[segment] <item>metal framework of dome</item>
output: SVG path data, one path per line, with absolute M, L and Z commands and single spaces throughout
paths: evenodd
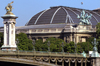
M 54 7 L 49 7 L 51 8 L 40 12 L 32 17 L 29 21 L 30 22 L 26 23 L 26 26 L 30 25 L 34 25 L 47 24 L 57 24 L 72 23 L 77 23 L 75 24 L 79 23 L 79 18 L 78 20 L 77 15 L 79 15 L 82 11 L 83 9 L 69 7 L 61 6 L 58 6 Z M 84 10 L 87 12 L 85 13 L 92 14 L 92 18 L 89 20 L 91 24 L 95 26 L 99 21 L 100 23 L 100 13 L 97 12 L 92 10 Z

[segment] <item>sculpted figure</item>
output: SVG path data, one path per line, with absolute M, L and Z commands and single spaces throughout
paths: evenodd
M 7 12 L 7 14 L 11 14 L 12 12 L 11 13 L 12 9 L 13 9 L 11 4 L 14 2 L 12 0 L 12 2 L 8 4 L 5 8 Z
M 88 25 L 90 23 L 89 20 L 91 18 L 92 14 L 88 15 L 86 12 L 85 20 Z
M 82 11 L 80 17 L 79 15 L 76 17 L 80 19 L 80 23 L 84 25 L 89 25 L 90 24 L 89 19 L 91 18 L 92 14 L 88 15 L 87 12 L 86 14 L 84 10 Z

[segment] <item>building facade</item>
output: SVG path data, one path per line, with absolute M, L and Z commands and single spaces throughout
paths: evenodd
M 47 38 L 52 37 L 56 38 L 60 38 L 67 42 L 73 41 L 77 43 L 80 42 L 85 42 L 87 38 L 91 37 L 95 37 L 96 35 L 96 27 L 95 27 L 98 22 L 100 22 L 100 9 L 93 10 L 89 10 L 76 8 L 69 7 L 63 6 L 57 6 L 55 7 L 50 7 L 50 9 L 47 9 L 40 12 L 33 16 L 25 26 L 22 26 L 16 27 L 16 34 L 18 34 L 22 32 L 27 34 L 29 38 L 33 40 L 34 38 L 35 40 L 42 39 L 44 41 L 46 41 Z M 84 15 L 88 14 L 88 15 L 92 14 L 91 18 L 87 20 L 91 23 L 88 25 L 84 25 L 78 23 L 80 23 L 80 19 L 78 17 L 79 14 L 81 17 L 82 10 L 83 10 L 87 13 Z M 2 28 L 0 28 L 1 33 L 2 32 L 3 32 L 2 30 L 4 29 Z

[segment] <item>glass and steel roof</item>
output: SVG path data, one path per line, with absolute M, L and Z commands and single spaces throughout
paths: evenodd
M 16 29 L 38 29 L 51 28 L 64 28 L 66 25 L 66 24 L 48 24 L 44 25 L 36 25 L 24 26 L 16 27 Z M 70 25 L 68 23 L 67 26 L 69 26 L 70 29 Z
M 52 7 L 49 9 L 42 11 L 35 15 L 30 19 L 28 23 L 26 23 L 26 26 L 30 25 L 34 25 L 47 24 L 63 24 L 72 23 L 70 24 L 74 23 L 78 24 L 79 22 L 79 18 L 78 20 L 77 15 L 80 15 L 83 9 L 69 7 L 63 6 L 55 6 L 57 7 Z M 99 21 L 100 23 L 100 13 L 93 10 L 84 10 L 87 12 L 85 13 L 92 14 L 92 18 L 88 21 L 92 22 L 90 23 L 95 26 Z

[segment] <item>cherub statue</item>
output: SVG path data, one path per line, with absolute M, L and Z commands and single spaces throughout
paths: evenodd
M 13 3 L 13 0 L 10 4 L 9 2 L 8 4 L 5 8 L 7 12 L 7 14 L 11 14 L 12 12 L 11 13 L 12 9 L 13 9 L 11 4 Z

